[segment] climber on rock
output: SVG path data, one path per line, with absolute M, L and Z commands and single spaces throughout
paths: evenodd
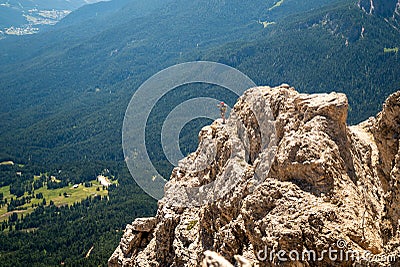
M 227 109 L 227 105 L 223 102 L 219 102 L 221 103 L 218 106 L 218 107 L 220 110 L 222 121 L 223 124 L 225 124 L 225 114 Z

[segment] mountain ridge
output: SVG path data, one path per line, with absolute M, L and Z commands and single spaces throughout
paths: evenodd
M 358 264 L 372 266 L 393 266 L 398 264 L 398 196 L 399 186 L 392 183 L 400 177 L 400 145 L 399 141 L 400 105 L 400 91 L 393 94 L 386 100 L 382 110 L 376 117 L 351 127 L 346 125 L 348 105 L 346 95 L 334 92 L 327 94 L 300 94 L 292 87 L 285 84 L 277 87 L 256 87 L 245 92 L 234 106 L 230 117 L 225 125 L 219 120 L 201 130 L 198 149 L 180 162 L 173 172 L 165 188 L 166 195 L 159 201 L 157 215 L 149 218 L 139 218 L 127 226 L 119 245 L 109 260 L 109 266 L 234 266 L 209 250 L 215 251 L 237 266 L 303 266 L 346 266 Z M 212 183 L 236 181 L 236 185 L 221 196 L 218 188 L 208 191 L 203 203 L 192 206 L 190 193 L 197 186 Z M 270 108 L 275 120 L 259 120 Z M 262 145 L 262 139 L 277 140 L 277 146 Z M 195 169 L 205 161 L 209 162 L 206 169 Z M 179 191 L 168 191 L 179 187 L 183 189 Z M 270 132 L 272 123 L 276 132 Z M 271 162 L 271 153 L 275 155 Z
M 114 129 L 122 118 L 124 110 L 113 111 L 115 100 L 123 106 L 127 105 L 126 101 L 141 82 L 163 68 L 183 61 L 200 60 L 217 61 L 238 68 L 260 84 L 277 84 L 283 78 L 301 90 L 328 90 L 334 85 L 338 91 L 346 90 L 351 103 L 350 116 L 351 122 L 357 122 L 376 112 L 387 95 L 399 87 L 397 53 L 384 53 L 384 49 L 399 46 L 400 40 L 382 19 L 364 15 L 354 4 L 340 1 L 331 8 L 323 8 L 287 18 L 268 28 L 264 28 L 257 22 L 259 16 L 247 11 L 249 18 L 242 20 L 242 27 L 232 28 L 231 39 L 238 35 L 233 30 L 246 31 L 232 44 L 230 39 L 217 37 L 226 34 L 224 28 L 236 23 L 217 18 L 221 22 L 228 23 L 224 27 L 214 29 L 212 34 L 204 35 L 203 30 L 208 28 L 205 18 L 196 18 L 203 22 L 197 26 L 199 34 L 184 23 L 192 21 L 186 14 L 179 25 L 177 17 L 159 15 L 166 21 L 173 20 L 175 24 L 160 27 L 153 23 L 153 17 L 149 20 L 135 16 L 130 22 L 99 31 L 80 42 L 74 41 L 74 33 L 67 27 L 54 32 L 46 32 L 15 43 L 2 40 L 5 49 L 12 43 L 17 50 L 9 52 L 3 48 L 2 61 L 11 63 L 1 66 L 2 72 L 0 86 L 5 100 L 1 110 L 4 118 L 2 126 L 4 149 L 13 143 L 12 151 L 22 150 L 11 154 L 9 149 L 3 152 L 5 158 L 11 155 L 21 157 L 20 162 L 28 158 L 25 147 L 32 147 L 37 160 L 48 154 L 40 152 L 41 148 L 63 149 L 45 160 L 52 163 L 60 152 L 71 156 L 77 148 L 75 143 L 62 143 L 65 135 L 71 136 L 88 147 L 79 155 L 92 157 L 97 154 L 91 147 L 100 139 L 112 137 L 114 145 L 102 147 L 106 151 L 110 151 L 113 159 L 122 157 L 118 146 L 120 137 Z M 86 112 L 79 121 L 79 127 L 62 129 L 54 136 L 50 130 L 70 123 L 65 115 L 65 109 L 75 114 L 79 110 Z M 104 134 L 89 129 L 97 127 L 95 121 L 100 121 L 112 115 L 120 120 L 104 121 Z M 33 54 L 24 55 L 18 51 L 35 43 L 39 49 Z M 327 76 L 323 77 L 312 69 L 326 69 Z M 377 94 L 380 101 L 369 102 L 371 93 Z M 32 134 L 37 141 L 34 146 L 26 142 Z M 171 32 L 172 27 L 182 27 L 182 31 L 177 33 Z M 363 24 L 365 28 L 365 38 L 360 38 Z M 66 36 L 71 36 L 70 42 L 60 42 Z M 251 18 L 256 18 L 250 25 L 244 24 Z M 49 44 L 42 42 L 43 38 L 50 40 Z M 54 140 L 53 145 L 48 146 L 48 140 Z M 334 67 L 344 63 L 344 68 Z M 108 153 L 100 158 L 109 158 Z M 48 129 L 46 134 L 40 129 Z M 350 44 L 346 48 L 347 38 Z M 103 89 L 96 93 L 96 88 Z M 271 7 L 272 3 L 264 6 Z
M 72 11 L 77 9 L 85 5 L 100 2 L 97 0 L 74 0 L 68 1 L 64 0 L 48 1 L 32 1 L 24 0 L 20 1 L 10 0 L 5 1 L 0 1 L 0 9 L 3 13 L 0 19 L 0 40 L 9 36 L 17 36 L 34 34 L 41 30 L 45 30 L 50 25 L 55 25 Z
M 0 39 L 0 93 L 2 97 L 0 128 L 0 163 L 11 161 L 18 164 L 13 168 L 1 165 L 1 182 L 11 187 L 2 187 L 0 193 L 11 188 L 27 192 L 39 173 L 48 173 L 62 180 L 62 184 L 88 182 L 93 175 L 107 169 L 117 177 L 120 186 L 110 191 L 110 199 L 98 201 L 85 201 L 72 207 L 43 206 L 36 209 L 31 215 L 1 226 L 6 230 L 1 232 L 0 253 L 1 262 L 6 266 L 49 265 L 104 265 L 112 250 L 116 247 L 124 226 L 135 218 L 154 214 L 155 203 L 135 184 L 126 167 L 121 147 L 121 130 L 124 113 L 130 99 L 141 83 L 159 71 L 174 64 L 191 61 L 205 60 L 224 63 L 245 73 L 258 84 L 276 85 L 285 81 L 297 88 L 301 93 L 324 93 L 334 91 L 347 94 L 349 106 L 348 122 L 354 124 L 373 116 L 381 109 L 383 101 L 393 92 L 399 89 L 400 66 L 397 52 L 400 42 L 398 32 L 387 19 L 374 14 L 369 15 L 357 6 L 357 1 L 300 1 L 296 0 L 274 1 L 191 1 L 128 1 L 122 0 L 86 6 L 71 13 L 59 23 L 34 35 Z M 173 169 L 164 154 L 160 138 L 163 122 L 176 105 L 195 97 L 210 97 L 223 100 L 231 106 L 237 98 L 217 88 L 195 84 L 178 88 L 159 101 L 148 119 L 146 129 L 146 143 L 152 162 L 158 171 L 167 177 Z M 196 150 L 199 130 L 210 122 L 202 120 L 189 122 L 181 132 L 179 142 L 184 155 Z M 185 229 L 198 227 L 199 223 L 191 219 Z M 147 228 L 141 223 L 136 229 Z M 319 216 L 309 219 L 318 222 Z M 86 258 L 89 249 L 92 253 Z

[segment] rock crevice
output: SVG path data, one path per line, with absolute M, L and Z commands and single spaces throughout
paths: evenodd
M 159 208 L 156 217 L 147 219 L 137 219 L 132 225 L 128 225 L 119 245 L 109 260 L 109 266 L 234 266 L 328 266 L 398 266 L 400 262 L 397 256 L 400 252 L 399 228 L 400 210 L 400 91 L 390 96 L 377 116 L 355 126 L 346 126 L 348 103 L 346 95 L 337 93 L 308 95 L 298 93 L 287 84 L 276 87 L 260 87 L 249 89 L 237 102 L 225 126 L 218 120 L 211 125 L 204 127 L 199 135 L 199 145 L 198 150 L 182 160 L 174 170 L 165 190 L 178 186 L 190 188 L 225 181 L 234 181 L 234 186 L 229 188 L 221 186 L 221 192 L 208 192 L 209 201 L 195 205 L 174 205 L 174 201 L 181 203 L 182 195 L 168 196 L 159 201 Z M 324 253 L 330 250 L 338 251 L 335 260 Z M 345 257 L 346 253 L 359 253 L 360 257 Z M 277 251 L 284 251 L 287 255 L 279 255 Z M 384 262 L 381 257 L 392 257 Z

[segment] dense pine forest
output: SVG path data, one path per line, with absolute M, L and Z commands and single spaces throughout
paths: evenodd
M 0 206 L 8 215 L 0 219 L 0 266 L 7 266 L 104 266 L 118 243 L 125 225 L 138 217 L 154 215 L 157 203 L 136 185 L 125 165 L 121 144 L 121 131 L 125 110 L 135 90 L 147 79 L 159 71 L 174 64 L 190 61 L 205 60 L 223 63 L 236 68 L 247 75 L 259 85 L 278 85 L 284 82 L 294 86 L 299 92 L 344 92 L 348 97 L 350 106 L 348 122 L 352 124 L 365 120 L 379 111 L 385 98 L 400 87 L 399 31 L 394 21 L 378 14 L 368 14 L 352 0 L 326 1 L 306 1 L 286 0 L 277 5 L 277 1 L 188 1 L 180 0 L 158 1 L 138 1 L 114 0 L 81 7 L 52 28 L 32 36 L 8 37 L 0 41 L 0 93 L 2 97 L 0 128 Z M 232 106 L 238 97 L 221 88 L 198 84 L 179 87 L 164 96 L 153 110 L 147 122 L 146 145 L 153 163 L 159 172 L 167 177 L 173 168 L 166 158 L 160 145 L 162 124 L 169 112 L 178 104 L 191 98 L 205 96 L 223 100 Z M 197 119 L 187 124 L 180 134 L 181 151 L 186 155 L 196 149 L 199 129 L 212 121 L 206 119 Z M 114 184 L 106 188 L 92 183 L 105 170 Z M 81 189 L 92 193 L 73 201 L 69 194 L 78 183 Z M 67 204 L 59 204 L 47 196 L 51 195 Z M 22 216 L 23 208 L 29 206 L 30 210 Z
M 110 254 L 118 243 L 125 225 L 130 222 L 136 217 L 141 217 L 153 215 L 157 207 L 155 201 L 141 192 L 136 185 L 132 185 L 131 178 L 127 177 L 129 181 L 116 188 L 109 188 L 109 199 L 97 197 L 86 199 L 71 206 L 64 206 L 58 207 L 54 205 L 39 206 L 34 212 L 22 219 L 12 217 L 5 223 L 1 224 L 3 230 L 0 234 L 1 266 L 56 266 L 64 264 L 68 266 L 104 266 Z M 8 227 L 12 228 L 11 232 Z

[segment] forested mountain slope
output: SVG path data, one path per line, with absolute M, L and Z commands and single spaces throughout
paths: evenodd
M 84 5 L 98 2 L 98 0 L 42 0 L 38 1 L 34 0 L 0 0 L 0 39 L 7 37 L 5 36 L 20 35 L 33 34 L 49 25 L 54 25 L 72 11 L 75 10 Z
M 310 1 L 305 4 L 295 1 L 288 1 L 277 7 L 275 1 L 252 1 L 251 4 L 240 1 L 199 1 L 191 2 L 180 0 L 165 3 L 148 14 L 148 5 L 133 2 L 113 14 L 98 14 L 97 18 L 83 24 L 77 22 L 76 27 L 62 27 L 58 30 L 27 37 L 21 40 L 4 40 L 0 42 L 2 63 L 0 78 L 0 88 L 3 98 L 3 104 L 0 109 L 3 117 L 0 133 L 4 156 L 10 155 L 22 159 L 31 158 L 35 161 L 57 162 L 83 158 L 112 159 L 121 159 L 119 147 L 119 131 L 127 100 L 141 83 L 157 71 L 172 64 L 190 60 L 200 59 L 201 52 L 234 40 L 247 41 L 262 37 L 266 32 L 259 21 L 269 18 L 284 21 L 290 15 L 322 5 L 320 1 Z
M 345 92 L 349 99 L 349 122 L 358 122 L 377 112 L 384 99 L 392 92 L 400 88 L 398 48 L 400 44 L 399 32 L 388 18 L 366 12 L 354 1 L 343 0 L 335 1 L 260 0 L 244 2 L 239 0 L 219 1 L 156 0 L 148 1 L 115 0 L 110 2 L 85 6 L 70 14 L 50 30 L 30 36 L 0 39 L 0 117 L 0 161 L 12 160 L 33 169 L 30 179 L 42 172 L 55 173 L 62 172 L 68 181 L 82 182 L 105 168 L 109 168 L 118 178 L 120 186 L 110 193 L 110 201 L 90 201 L 77 205 L 76 209 L 57 209 L 48 205 L 43 213 L 40 208 L 18 225 L 22 230 L 4 234 L 5 245 L 1 248 L 10 265 L 26 264 L 30 260 L 25 255 L 44 255 L 45 248 L 40 245 L 42 240 L 50 240 L 53 235 L 67 235 L 75 238 L 58 238 L 48 255 L 49 264 L 64 261 L 71 264 L 98 264 L 107 260 L 108 254 L 101 255 L 101 251 L 115 247 L 123 225 L 134 219 L 128 216 L 136 211 L 141 216 L 154 212 L 154 203 L 136 186 L 124 166 L 121 144 L 121 131 L 124 113 L 130 99 L 140 84 L 160 70 L 177 63 L 196 60 L 209 60 L 224 63 L 239 69 L 260 85 L 276 85 L 286 81 L 301 92 Z M 147 145 L 158 170 L 168 175 L 172 166 L 167 162 L 160 146 L 160 133 L 163 120 L 171 109 L 183 101 L 202 93 L 234 103 L 234 97 L 213 89 L 196 86 L 182 87 L 162 100 L 148 121 L 151 134 Z M 182 133 L 183 147 L 188 147 L 187 152 L 196 147 L 198 130 L 206 121 L 199 121 L 188 126 Z M 85 225 L 87 217 L 94 216 L 90 209 L 98 211 L 104 207 L 102 216 L 91 222 L 90 229 L 100 229 L 86 236 L 82 231 L 74 232 L 74 225 Z M 94 240 L 105 241 L 100 249 L 97 242 L 93 251 L 96 259 L 84 258 Z M 49 232 L 39 227 L 44 215 L 52 217 L 51 226 L 43 225 Z M 26 243 L 21 252 L 18 246 L 7 247 L 10 242 Z M 14 178 L 1 172 L 0 183 Z M 24 233 L 30 226 L 38 230 L 34 234 Z M 61 228 L 56 225 L 64 225 L 67 217 L 71 225 Z
M 345 3 L 321 9 L 316 12 L 301 15 L 290 21 L 279 23 L 266 29 L 262 38 L 252 42 L 235 43 L 209 52 L 205 58 L 214 59 L 238 68 L 248 74 L 259 84 L 279 84 L 284 81 L 294 85 L 299 90 L 305 92 L 325 92 L 334 91 L 346 93 L 350 102 L 349 123 L 359 122 L 375 114 L 380 107 L 380 102 L 391 93 L 400 88 L 400 64 L 398 52 L 400 45 L 400 32 L 383 19 L 377 16 L 366 14 L 355 5 Z

